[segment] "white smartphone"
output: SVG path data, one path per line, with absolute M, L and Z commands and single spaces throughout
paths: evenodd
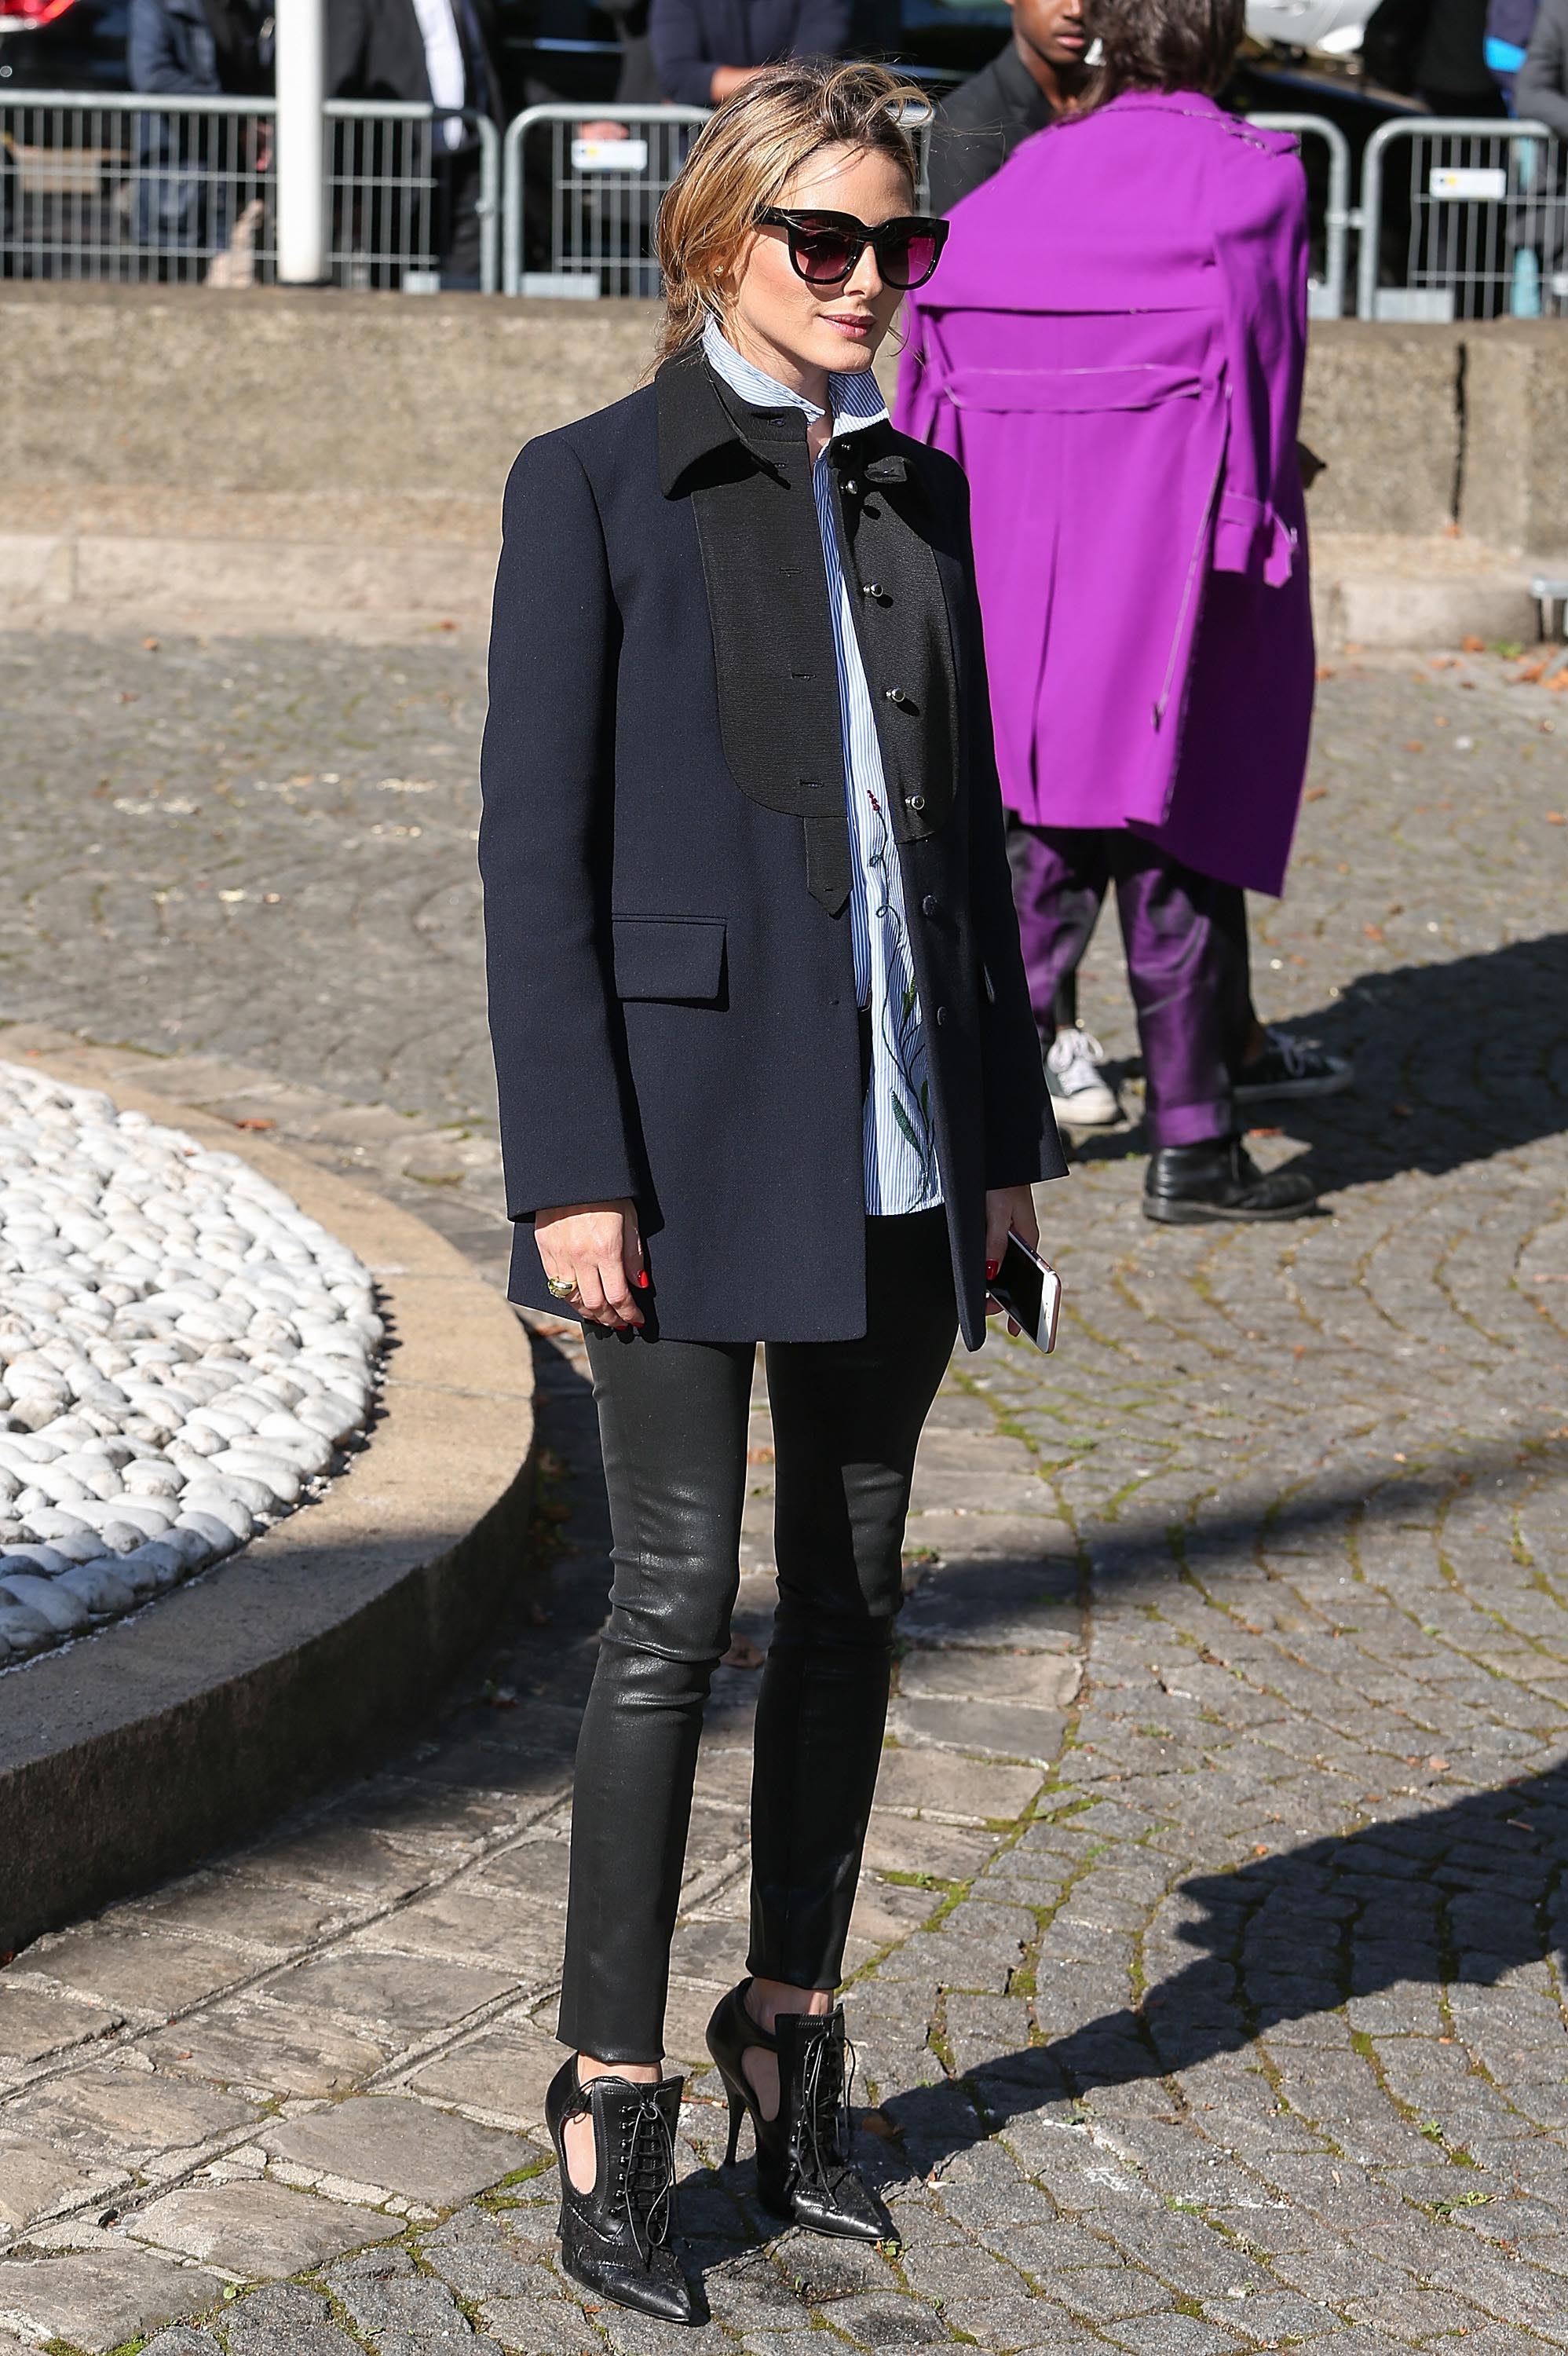
M 1010 1232 L 998 1276 L 987 1286 L 989 1295 L 999 1302 L 1023 1333 L 1041 1352 L 1049 1354 L 1054 1349 L 1061 1289 L 1059 1276 L 1015 1234 Z

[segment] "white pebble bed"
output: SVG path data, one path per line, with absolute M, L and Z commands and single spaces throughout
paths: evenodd
M 93 1092 L 0 1061 L 0 1670 L 135 1608 L 244 1544 L 258 1530 L 321 1491 L 343 1447 L 368 1423 L 382 1333 L 369 1274 L 353 1254 L 236 1154 L 211 1151 Z

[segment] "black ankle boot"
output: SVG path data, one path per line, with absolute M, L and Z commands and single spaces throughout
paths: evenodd
M 1191 1224 L 1216 1221 L 1278 1220 L 1301 1215 L 1316 1204 L 1316 1187 L 1306 1173 L 1294 1165 L 1265 1173 L 1258 1169 L 1237 1138 L 1160 1149 L 1151 1155 L 1146 1174 L 1143 1205 L 1146 1216 L 1159 1223 Z
M 701 2323 L 706 2318 L 676 2255 L 676 2168 L 674 2146 L 683 2081 L 674 2076 L 655 2086 L 607 2075 L 580 2083 L 575 2055 L 559 2072 L 546 2094 L 546 2118 L 557 2156 L 561 2194 L 559 2228 L 563 2268 L 572 2280 L 605 2299 L 677 2323 Z M 585 2113 L 592 2117 L 596 2157 L 595 2188 L 589 2193 L 578 2192 L 571 2179 L 564 2141 L 565 2122 Z
M 707 2042 L 725 2084 L 730 2104 L 730 2137 L 725 2165 L 734 2163 L 742 2122 L 749 2112 L 754 2129 L 759 2197 L 771 2211 L 822 2234 L 875 2242 L 894 2231 L 860 2179 L 850 2159 L 846 2039 L 842 2007 L 825 2016 L 779 2014 L 773 2033 L 760 2027 L 744 2004 L 750 1979 L 723 1997 L 708 2025 Z M 745 2050 L 758 2045 L 778 2055 L 780 2105 L 773 2119 L 766 2120 L 742 2066 Z

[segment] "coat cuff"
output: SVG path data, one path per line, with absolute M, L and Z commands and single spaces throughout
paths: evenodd
M 1221 494 L 1213 542 L 1212 567 L 1218 571 L 1245 574 L 1272 587 L 1281 586 L 1293 576 L 1298 537 L 1283 520 L 1272 505 L 1231 489 Z

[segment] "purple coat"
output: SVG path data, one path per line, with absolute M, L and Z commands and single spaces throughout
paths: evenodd
M 1307 751 L 1314 676 L 1304 509 L 1296 444 L 1306 339 L 1306 180 L 1288 138 L 1248 126 L 1203 95 L 1128 92 L 1086 118 L 1063 120 L 1026 141 L 997 176 L 957 205 L 939 272 L 910 302 L 912 334 L 901 377 L 897 423 L 958 458 L 968 475 L 1003 798 L 1028 821 L 1069 827 L 1132 827 L 1199 872 L 1273 894 L 1282 888 Z

